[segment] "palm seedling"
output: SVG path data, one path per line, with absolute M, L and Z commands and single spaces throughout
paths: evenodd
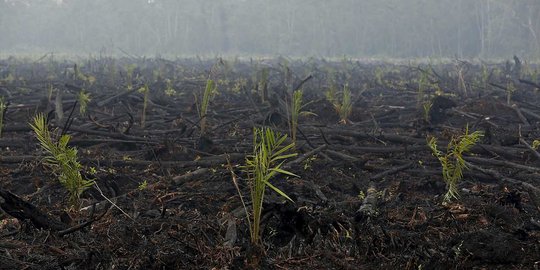
M 177 94 L 175 89 L 174 89 L 172 80 L 171 79 L 167 79 L 165 80 L 166 84 L 166 89 L 164 91 L 165 95 L 172 97 L 176 95 Z
M 148 105 L 149 93 L 149 88 L 147 84 L 144 85 L 144 86 L 139 89 L 139 92 L 143 94 L 143 108 L 141 118 L 141 127 L 143 128 L 145 127 L 146 119 L 146 113 Z
M 214 94 L 217 90 L 217 87 L 213 80 L 209 79 L 208 78 L 204 92 L 202 94 L 202 98 L 200 98 L 200 102 L 197 95 L 195 95 L 195 99 L 199 120 L 200 131 L 201 135 L 204 135 L 206 131 L 206 121 L 209 104 Z
M 375 70 L 375 76 L 377 84 L 382 86 L 384 85 L 383 83 L 384 71 L 381 67 L 377 67 Z
M 336 96 L 336 91 L 333 85 L 326 93 L 326 97 L 333 105 L 340 118 L 340 123 L 345 124 L 350 122 L 348 119 L 352 111 L 352 99 L 350 89 L 348 85 L 349 84 L 345 84 L 343 88 L 341 101 L 338 100 Z
M 425 72 L 423 71 L 420 76 L 419 80 L 418 81 L 417 103 L 417 106 L 420 107 L 423 103 L 425 93 L 430 84 L 427 71 Z
M 506 89 L 506 97 L 507 105 L 510 105 L 511 103 L 511 99 L 513 94 L 516 90 L 516 88 L 513 82 L 509 81 L 507 84 Z
M 49 103 L 51 102 L 54 91 L 54 88 L 52 84 L 50 83 L 49 82 L 47 89 L 47 102 Z
M 40 113 L 33 118 L 33 123 L 29 123 L 34 132 L 36 137 L 40 143 L 41 147 L 47 154 L 44 161 L 48 166 L 52 167 L 53 171 L 58 177 L 59 182 L 66 188 L 69 194 L 69 204 L 78 209 L 80 197 L 83 192 L 94 184 L 94 181 L 85 179 L 83 178 L 81 173 L 82 167 L 77 158 L 77 148 L 67 146 L 70 139 L 70 135 L 62 135 L 56 142 L 53 135 L 49 130 L 47 125 L 47 121 L 44 115 Z
M 85 116 L 87 111 L 88 103 L 91 101 L 90 94 L 85 92 L 84 90 L 81 90 L 78 95 L 79 111 L 81 115 L 81 116 Z
M 134 71 L 137 66 L 135 64 L 131 64 L 127 66 L 126 71 L 126 76 L 127 86 L 128 90 L 131 90 L 133 87 L 133 79 Z
M 480 131 L 476 131 L 470 134 L 467 126 L 464 134 L 457 137 L 452 138 L 447 147 L 446 153 L 444 153 L 437 148 L 437 140 L 434 136 L 428 141 L 428 145 L 432 151 L 434 156 L 438 159 L 442 166 L 442 175 L 447 187 L 447 192 L 444 196 L 444 204 L 454 199 L 458 199 L 459 195 L 457 186 L 463 175 L 463 170 L 467 168 L 467 165 L 463 157 L 463 154 L 468 153 L 473 146 L 483 137 L 483 133 Z
M 75 64 L 74 67 L 74 74 L 73 78 L 82 82 L 87 83 L 90 85 L 92 85 L 95 83 L 96 79 L 94 76 L 90 75 L 85 75 L 80 69 L 79 65 Z
M 303 99 L 303 91 L 301 90 L 297 90 L 293 92 L 293 97 L 291 101 L 291 109 L 289 123 L 289 127 L 292 141 L 296 144 L 296 139 L 298 124 L 298 120 L 300 116 L 309 115 L 316 115 L 313 113 L 301 110 L 306 106 L 310 103 L 305 104 L 301 104 L 303 103 L 302 97 Z
M 252 206 L 252 213 L 250 214 L 246 207 L 244 207 L 247 215 L 250 232 L 251 242 L 257 245 L 260 241 L 260 228 L 261 216 L 266 186 L 270 188 L 291 202 L 293 200 L 269 181 L 279 174 L 283 174 L 291 176 L 296 176 L 296 175 L 281 168 L 285 159 L 296 156 L 296 153 L 286 153 L 294 147 L 294 143 L 284 145 L 287 135 L 282 135 L 267 127 L 259 128 L 255 128 L 253 138 L 253 153 L 245 158 L 246 164 L 243 168 L 247 176 L 250 191 Z
M 428 123 L 430 122 L 430 115 L 431 109 L 433 105 L 433 102 L 431 101 L 427 101 L 423 103 L 423 117 L 425 122 Z
M 535 150 L 539 150 L 538 149 L 540 146 L 540 140 L 534 140 L 532 144 L 532 148 Z
M 348 123 L 349 121 L 348 119 L 352 111 L 352 103 L 351 92 L 349 88 L 348 84 L 346 84 L 343 89 L 343 95 L 341 104 L 338 109 L 338 110 L 340 117 L 340 121 L 343 123 Z
M 269 73 L 268 68 L 263 68 L 260 73 L 260 80 L 258 83 L 257 88 L 259 91 L 261 99 L 261 102 L 264 103 L 268 98 L 268 83 Z

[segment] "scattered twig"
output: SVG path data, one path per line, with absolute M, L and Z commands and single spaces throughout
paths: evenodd
M 513 105 L 509 107 L 512 108 L 516 113 L 518 117 L 525 126 L 530 126 L 530 124 L 527 119 L 522 113 L 520 109 L 517 104 L 513 104 Z
M 176 185 L 179 185 L 184 183 L 197 177 L 199 177 L 208 173 L 209 171 L 210 173 L 210 169 L 206 168 L 200 168 L 196 170 L 191 172 L 185 173 L 185 174 L 173 177 L 173 180 Z M 229 160 L 226 161 L 229 162 Z
M 327 148 L 329 146 L 327 145 L 322 145 L 300 156 L 294 160 L 290 161 L 283 165 L 283 168 L 290 168 L 294 165 L 298 164 L 302 162 L 308 158 L 314 155 Z
M 98 191 L 103 198 L 109 202 L 110 204 L 116 208 L 127 217 L 133 221 L 136 222 L 136 220 L 134 219 L 122 209 L 118 206 L 111 200 L 106 196 L 105 195 L 100 188 L 97 182 L 95 182 L 95 186 Z
M 84 228 L 89 226 L 94 222 L 101 219 L 108 211 L 108 209 L 104 211 L 103 211 L 101 215 L 95 218 L 93 216 L 96 207 L 96 203 L 95 202 L 92 206 L 90 215 L 88 220 L 82 223 L 64 230 L 57 232 L 58 237 L 59 236 L 64 236 L 71 233 L 78 231 Z
M 310 74 L 305 78 L 295 87 L 294 86 L 293 92 L 300 89 L 306 82 L 313 78 L 312 74 Z

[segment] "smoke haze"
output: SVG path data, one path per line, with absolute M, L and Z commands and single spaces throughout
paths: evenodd
M 437 1 L 417 0 L 341 0 L 337 1 L 311 0 L 113 0 L 0 0 L 0 53 L 61 52 L 83 54 L 103 52 L 118 53 L 124 52 L 135 55 L 269 55 L 332 57 L 348 56 L 355 57 L 456 57 L 507 58 L 514 54 L 539 59 L 540 53 L 540 0 L 441 0 Z

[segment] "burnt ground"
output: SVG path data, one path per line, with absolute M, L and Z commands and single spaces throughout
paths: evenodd
M 92 58 L 79 61 L 77 68 L 69 61 L 56 61 L 49 55 L 35 62 L 12 58 L 0 61 L 0 93 L 8 102 L 1 139 L 0 180 L 0 269 L 407 269 L 538 269 L 540 265 L 540 156 L 531 146 L 540 136 L 540 97 L 536 66 L 517 63 L 482 65 L 460 62 L 432 65 L 403 65 L 340 61 L 275 59 L 259 61 L 185 59 L 181 60 Z M 229 158 L 245 199 L 249 199 L 248 188 L 240 166 L 252 148 L 252 128 L 267 124 L 282 132 L 288 132 L 282 101 L 290 90 L 302 87 L 306 109 L 317 115 L 301 117 L 297 146 L 301 159 L 287 161 L 285 166 L 300 178 L 279 176 L 271 181 L 294 200 L 292 204 L 268 190 L 263 215 L 263 250 L 251 248 L 246 218 L 226 162 Z M 73 136 L 69 145 L 77 147 L 85 176 L 96 180 L 97 185 L 83 193 L 80 212 L 68 207 L 67 193 L 48 166 L 43 165 L 43 153 L 28 124 L 38 111 L 48 115 L 50 127 Z M 461 135 L 467 127 L 485 132 L 484 138 L 465 157 L 470 165 L 459 185 L 460 199 L 443 206 L 442 197 L 446 190 L 439 163 L 426 145 L 427 137 L 436 136 L 442 150 L 453 136 Z M 333 84 L 340 88 L 348 83 L 353 95 L 353 110 L 348 124 L 339 124 L 338 115 L 324 94 Z M 207 136 L 200 136 L 194 96 L 203 90 L 208 77 L 218 82 L 218 93 L 210 104 Z M 80 114 L 76 96 L 83 88 L 92 97 L 85 116 Z M 137 90 L 146 84 L 150 90 L 144 127 L 140 125 L 145 95 Z M 268 99 L 262 102 L 259 89 L 263 89 L 266 72 Z M 65 120 L 58 121 L 55 110 L 61 102 Z M 427 102 L 433 104 L 427 119 L 421 104 Z M 131 81 L 127 66 L 132 65 Z M 61 89 L 63 98 L 55 98 Z M 34 219 L 41 212 L 41 220 Z

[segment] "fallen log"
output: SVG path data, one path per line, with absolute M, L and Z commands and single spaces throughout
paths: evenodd
M 540 172 L 540 167 L 534 167 L 520 164 L 508 161 L 502 160 L 489 159 L 477 157 L 463 157 L 466 161 L 478 163 L 486 165 L 498 166 L 511 167 L 516 169 L 525 170 L 532 172 Z
M 102 107 L 110 104 L 134 92 L 138 90 L 138 87 L 133 87 L 133 89 L 129 89 L 111 97 L 105 99 L 96 103 L 97 107 Z
M 112 138 L 116 139 L 120 139 L 136 141 L 143 142 L 155 142 L 149 138 L 135 136 L 127 135 L 120 133 L 116 133 L 106 132 L 89 129 L 74 126 L 70 126 L 70 131 L 80 132 L 81 133 L 94 135 Z
M 173 181 L 176 185 L 180 185 L 197 177 L 201 177 L 201 176 L 210 172 L 210 169 L 206 168 L 201 168 L 194 171 L 189 172 L 182 175 L 177 176 L 173 177 Z
M 378 199 L 377 193 L 378 193 L 374 183 L 370 182 L 369 188 L 367 189 L 365 198 L 364 199 L 362 204 L 358 210 L 357 211 L 356 216 L 360 218 L 368 218 L 376 216 L 378 214 L 377 207 L 377 197 Z
M 308 158 L 320 152 L 328 147 L 329 146 L 325 144 L 318 147 L 300 156 L 294 160 L 287 162 L 282 168 L 286 169 L 290 168 L 294 165 L 298 164 L 302 162 Z
M 520 143 L 524 145 L 528 148 L 531 153 L 539 159 L 540 159 L 540 153 L 539 153 L 528 143 L 522 138 L 519 138 Z
M 370 180 L 377 180 L 389 175 L 394 174 L 401 171 L 405 170 L 409 168 L 415 163 L 411 162 L 410 162 L 403 165 L 391 168 L 387 170 L 370 177 Z
M 43 229 L 49 229 L 55 231 L 59 231 L 67 229 L 67 225 L 51 218 L 51 217 L 44 213 L 35 206 L 22 199 L 18 196 L 4 189 L 0 188 L 0 207 L 4 212 L 13 217 L 21 221 L 29 220 L 36 228 Z
M 84 163 L 96 163 L 105 164 L 109 166 L 143 166 L 158 165 L 164 167 L 186 168 L 191 167 L 210 167 L 225 164 L 227 160 L 226 157 L 227 157 L 226 153 L 221 155 L 211 156 L 206 157 L 193 161 L 161 161 L 139 160 L 107 160 L 85 159 L 80 160 Z M 246 156 L 243 154 L 235 153 L 233 154 L 228 154 L 231 161 L 238 161 L 242 160 Z
M 163 161 L 141 160 L 107 160 L 83 158 L 80 160 L 84 164 L 105 164 L 111 166 L 142 166 L 159 165 L 165 167 L 187 168 L 190 167 L 208 167 L 215 166 L 226 163 L 226 154 L 221 154 L 223 155 L 209 156 L 193 161 Z M 24 156 L 0 156 L 0 164 L 3 163 L 7 164 L 12 163 L 30 162 L 39 160 L 43 158 L 43 156 L 34 156 L 26 155 Z M 238 153 L 229 154 L 231 161 L 241 161 L 246 155 Z
M 466 162 L 467 166 L 482 173 L 490 176 L 498 180 L 516 185 L 521 186 L 525 189 L 534 205 L 536 206 L 538 211 L 540 212 L 540 189 L 529 183 L 515 179 L 507 177 L 494 170 L 486 169 L 470 163 Z

